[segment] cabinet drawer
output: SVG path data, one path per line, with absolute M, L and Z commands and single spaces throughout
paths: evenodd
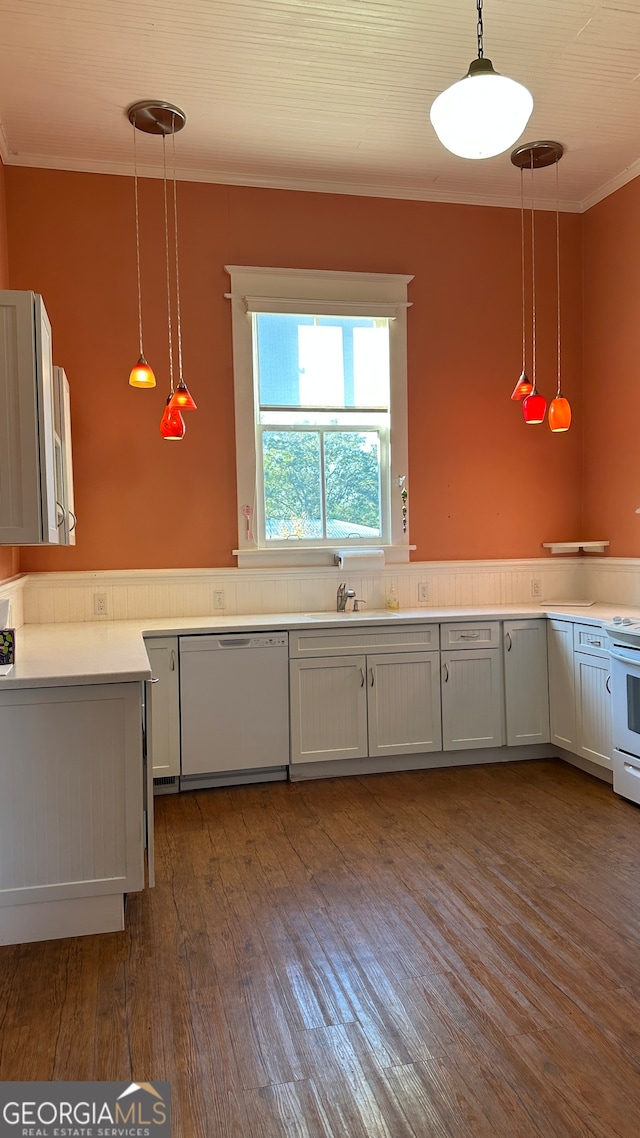
M 487 622 L 459 623 L 442 624 L 440 627 L 441 631 L 441 649 L 457 649 L 498 648 L 500 644 L 500 621 L 489 621 Z
M 397 625 L 378 627 L 359 624 L 355 627 L 318 629 L 314 631 L 289 631 L 290 658 L 307 658 L 348 654 L 373 654 L 385 652 L 406 652 L 420 650 L 437 650 L 439 646 L 439 624 Z
M 585 653 L 604 657 L 608 657 L 608 637 L 605 631 L 601 627 L 592 625 L 580 624 L 574 624 L 574 651 L 579 651 Z

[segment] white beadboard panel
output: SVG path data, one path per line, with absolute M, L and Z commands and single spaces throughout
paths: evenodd
M 333 567 L 300 569 L 124 570 L 108 572 L 31 574 L 20 580 L 21 616 L 27 623 L 57 623 L 95 620 L 94 594 L 105 593 L 107 604 L 106 621 L 171 616 L 212 615 L 216 590 L 224 593 L 224 612 L 229 615 L 249 613 L 335 611 L 337 586 L 342 581 L 373 611 L 383 608 L 391 585 L 395 587 L 401 608 L 436 608 L 449 606 L 529 603 L 532 599 L 532 581 L 539 581 L 541 602 L 589 599 L 631 605 L 640 604 L 640 560 L 566 556 L 553 558 L 547 555 L 538 559 L 476 562 L 416 562 L 358 575 L 345 574 Z M 418 601 L 418 584 L 427 585 L 427 602 Z
M 87 700 L 76 704 L 71 717 L 68 703 L 57 706 L 46 700 L 33 701 L 29 708 L 30 745 L 22 763 L 0 763 L 0 799 L 15 804 L 13 812 L 4 816 L 0 840 L 0 891 L 33 889 L 59 882 L 80 883 L 92 879 L 104 882 L 126 878 L 126 829 L 105 825 L 105 819 L 115 819 L 125 799 L 125 781 L 121 755 L 124 751 L 124 732 L 118 717 L 120 706 L 114 701 Z M 14 707 L 9 699 L 2 704 L 3 730 L 7 757 L 11 755 L 24 729 L 24 706 L 17 699 Z M 93 739 L 89 755 L 86 739 Z
M 25 621 L 24 608 L 24 590 L 27 578 L 23 576 L 2 582 L 0 585 L 0 600 L 10 600 L 7 626 L 16 629 L 22 626 Z
M 2 5 L 3 54 L 0 75 L 0 113 L 6 137 L 5 161 L 9 164 L 132 174 L 131 129 L 124 113 L 132 98 L 158 94 L 184 107 L 188 125 L 176 140 L 180 175 L 191 180 L 360 194 L 518 205 L 519 175 L 505 155 L 480 162 L 461 162 L 438 142 L 427 115 L 434 96 L 464 74 L 476 53 L 474 5 L 468 0 L 380 0 L 359 2 L 292 0 L 181 0 L 180 4 L 122 0 L 6 0 Z M 561 207 L 577 210 L 638 160 L 640 17 L 636 0 L 540 0 L 529 6 L 518 0 L 497 0 L 485 9 L 485 53 L 498 69 L 529 86 L 536 102 L 525 138 L 557 137 L 567 146 L 560 179 Z M 140 173 L 157 177 L 161 172 L 158 139 L 141 134 L 136 148 Z M 538 198 L 541 207 L 555 208 L 554 171 L 540 170 Z

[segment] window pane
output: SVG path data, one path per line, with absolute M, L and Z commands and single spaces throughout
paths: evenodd
M 319 406 L 342 407 L 345 402 L 345 385 L 344 378 L 342 329 L 338 327 L 324 327 L 316 325 L 298 327 L 298 352 L 300 380 L 299 385 L 299 403 L 304 406 Z
M 255 360 L 260 406 L 284 407 L 389 408 L 389 318 L 253 313 Z
M 380 468 L 380 452 L 378 435 L 374 432 L 327 432 L 324 437 L 325 455 L 325 479 L 327 530 L 327 537 L 378 537 L 381 533 Z
M 267 540 L 302 539 L 323 538 L 320 452 L 320 434 L 309 431 L 266 432 L 262 433 L 265 510 L 265 535 Z

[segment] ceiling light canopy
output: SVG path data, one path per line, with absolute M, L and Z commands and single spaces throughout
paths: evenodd
M 468 159 L 483 159 L 493 157 L 509 149 L 523 133 L 533 110 L 533 99 L 528 89 L 518 82 L 496 72 L 490 60 L 483 56 L 483 0 L 476 0 L 477 14 L 478 58 L 470 64 L 467 75 L 438 95 L 431 106 L 430 119 L 436 134 L 446 149 L 458 156 Z

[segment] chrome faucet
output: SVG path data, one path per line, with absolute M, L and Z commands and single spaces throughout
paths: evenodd
M 356 594 L 354 590 L 346 588 L 346 584 L 343 583 L 338 585 L 336 603 L 338 612 L 345 612 L 348 599 L 355 598 Z

